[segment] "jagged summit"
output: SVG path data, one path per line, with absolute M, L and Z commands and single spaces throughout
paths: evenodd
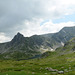
M 19 32 L 14 36 L 14 38 L 17 37 L 15 38 L 25 37 Z
M 14 36 L 18 36 L 21 37 L 19 36 L 25 37 L 19 32 L 18 31 L 17 35 Z
M 11 42 L 15 43 L 13 42 L 20 42 L 24 40 L 24 36 L 20 33 L 18 32 L 11 41 Z

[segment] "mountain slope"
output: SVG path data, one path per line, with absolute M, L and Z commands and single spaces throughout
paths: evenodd
M 63 47 L 60 47 L 56 49 L 56 52 L 58 52 L 58 55 L 63 55 L 68 54 L 75 53 L 75 37 L 73 38 L 67 42 L 65 44 Z
M 74 37 L 75 37 L 75 26 L 73 27 L 65 27 L 59 31 L 59 32 L 54 34 L 52 37 L 54 39 L 59 42 L 63 42 L 64 43 L 68 41 Z
M 18 33 L 17 32 L 17 36 L 16 34 L 13 39 L 9 42 L 0 44 L 0 50 L 1 56 L 5 57 L 3 58 L 11 59 L 9 58 L 13 59 L 17 58 L 15 59 L 22 59 L 26 58 L 26 59 L 30 57 L 32 57 L 36 55 L 41 54 L 41 53 L 43 50 L 43 48 L 45 52 L 48 48 L 50 50 L 52 46 L 49 41 L 49 39 L 47 39 L 44 37 L 39 35 L 35 35 L 30 37 L 24 37 L 22 34 Z
M 66 27 L 64 28 L 57 33 L 50 34 L 40 35 L 34 35 L 30 37 L 24 37 L 22 34 L 18 33 L 17 32 L 17 36 L 16 34 L 13 39 L 9 42 L 5 43 L 1 43 L 0 46 L 0 52 L 2 57 L 3 55 L 3 57 L 8 59 L 9 58 L 10 59 L 11 58 L 15 59 L 14 58 L 18 59 L 16 58 L 21 58 L 19 59 L 24 58 L 22 59 L 32 57 L 39 54 L 43 53 L 47 51 L 50 51 L 64 45 L 64 43 L 65 43 L 72 38 L 75 37 L 75 27 Z
M 75 51 L 75 37 L 73 38 L 64 45 L 63 50 L 66 50 Z
M 13 75 L 34 75 L 32 74 L 37 75 L 75 75 L 75 53 L 73 52 L 67 54 L 59 55 L 59 51 L 55 51 L 53 52 L 47 52 L 43 54 L 41 58 L 38 59 L 26 60 L 17 61 L 13 60 L 0 60 L 0 72 L 1 70 L 0 75 L 8 75 L 6 74 Z

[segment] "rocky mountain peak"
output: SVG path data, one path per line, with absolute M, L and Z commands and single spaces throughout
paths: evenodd
M 23 40 L 24 40 L 24 36 L 20 33 L 18 32 L 11 41 L 14 42 L 19 42 Z
M 16 36 L 23 36 L 24 37 L 19 31 Z

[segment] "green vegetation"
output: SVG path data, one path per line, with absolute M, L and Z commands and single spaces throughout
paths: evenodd
M 8 52 L 1 54 L 0 55 L 0 59 L 3 60 L 7 60 L 9 59 L 12 60 L 10 59 L 14 60 L 27 59 L 31 57 L 33 57 L 32 52 L 31 50 L 31 54 L 30 54 L 23 52 L 17 51 L 13 51 L 15 52 L 10 53 L 12 52 Z M 35 53 L 36 53 L 36 52 L 35 51 Z
M 67 54 L 62 55 L 60 52 L 60 55 L 58 51 L 56 52 L 49 52 L 45 53 L 49 55 L 48 56 L 44 55 L 47 57 L 42 56 L 45 58 L 41 58 L 29 60 L 23 60 L 19 61 L 11 60 L 0 60 L 0 75 L 54 75 L 53 72 L 46 70 L 47 67 L 52 67 L 50 68 L 56 69 L 60 71 L 64 71 L 64 74 L 61 74 L 62 75 L 75 75 L 75 53 L 74 52 Z M 55 75 L 59 75 L 61 75 L 59 74 L 57 74 L 55 71 Z

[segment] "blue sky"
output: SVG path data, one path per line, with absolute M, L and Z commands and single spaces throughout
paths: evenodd
M 49 22 L 49 20 L 47 19 L 43 21 L 40 23 L 40 26 L 47 22 Z
M 58 19 L 59 18 L 55 19 L 52 19 L 52 22 L 55 24 L 66 22 L 72 21 L 70 22 L 75 22 L 75 14 L 70 14 L 72 15 L 65 15 Z M 42 25 L 47 22 L 49 22 L 49 19 L 48 19 L 44 20 L 44 21 L 39 24 Z
M 68 22 L 70 21 L 75 22 L 75 14 L 70 14 L 72 15 L 66 15 L 59 19 L 55 19 L 54 18 L 53 23 L 57 23 Z

